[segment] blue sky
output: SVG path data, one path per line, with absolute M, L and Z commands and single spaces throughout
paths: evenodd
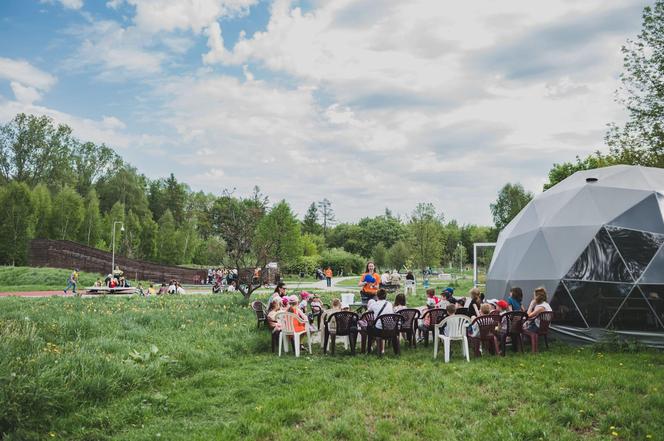
M 620 47 L 640 32 L 642 8 L 652 2 L 628 0 L 460 2 L 432 0 L 108 0 L 3 0 L 0 5 L 0 120 L 3 124 L 19 112 L 46 114 L 73 127 L 77 137 L 113 146 L 120 155 L 152 179 L 172 173 L 195 189 L 219 194 L 223 188 L 237 188 L 238 194 L 248 194 L 256 184 L 274 201 L 285 198 L 300 216 L 312 201 L 329 198 L 341 222 L 381 214 L 386 207 L 406 217 L 418 202 L 432 202 L 448 217 L 467 223 L 491 224 L 489 205 L 506 182 L 519 182 L 537 194 L 552 164 L 602 149 L 606 122 L 621 122 L 626 114 L 613 100 L 622 66 Z

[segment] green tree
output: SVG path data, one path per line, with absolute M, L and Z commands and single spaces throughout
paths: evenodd
M 434 205 L 430 203 L 419 203 L 414 210 L 408 225 L 410 232 L 413 253 L 413 257 L 415 265 L 423 270 L 430 266 L 434 266 L 440 263 L 443 247 L 444 247 L 442 229 L 442 216 L 436 214 Z
M 177 245 L 177 234 L 175 221 L 170 209 L 167 209 L 159 220 L 159 227 L 157 241 L 157 261 L 166 264 L 176 264 L 181 253 Z
M 13 120 L 4 125 L 0 126 L 0 181 L 8 182 L 14 180 L 25 183 L 31 187 L 39 183 L 45 183 L 53 188 L 57 188 L 62 185 L 74 183 L 71 160 L 71 145 L 73 141 L 71 135 L 71 128 L 65 125 L 55 126 L 52 119 L 46 116 L 27 115 L 21 112 L 15 116 Z
M 37 238 L 50 238 L 50 223 L 52 208 L 52 199 L 49 189 L 43 184 L 39 184 L 32 189 L 32 194 L 34 205 L 35 224 L 34 235 Z
M 222 238 L 216 236 L 212 236 L 201 242 L 197 250 L 193 260 L 194 264 L 204 265 L 212 267 L 218 267 L 224 260 L 226 252 L 226 245 Z
M 336 223 L 336 220 L 334 212 L 331 202 L 326 198 L 322 199 L 324 200 L 318 202 L 317 206 L 320 211 L 320 215 L 322 219 L 322 223 L 323 235 L 325 238 L 327 235 L 328 229 Z
M 33 232 L 35 215 L 33 198 L 27 185 L 22 182 L 12 182 L 0 190 L 0 206 L 4 207 L 0 212 L 0 263 L 14 265 L 25 265 L 27 261 L 27 252 L 28 244 Z
M 72 155 L 73 159 L 73 167 L 77 181 L 76 186 L 77 191 L 82 195 L 88 194 L 91 187 L 102 176 L 107 175 L 111 175 L 119 169 L 123 164 L 121 158 L 110 148 L 103 144 L 98 146 L 92 142 L 82 142 L 76 141 L 72 143 L 73 147 Z
M 382 215 L 371 218 L 363 218 L 358 222 L 358 226 L 362 231 L 358 238 L 360 242 L 360 254 L 364 256 L 369 257 L 378 243 L 383 243 L 388 248 L 398 241 L 405 238 L 407 234 L 407 228 L 400 220 L 390 215 Z
M 106 238 L 105 242 L 109 244 L 107 249 L 111 250 L 115 247 L 116 252 L 121 254 L 122 246 L 122 237 L 123 233 L 121 230 L 125 223 L 125 205 L 118 201 L 117 200 L 104 217 L 104 231 L 103 233 Z M 113 233 L 115 227 L 115 242 L 113 245 Z M 123 224 L 115 224 L 115 222 L 120 222 Z
M 141 219 L 140 255 L 142 259 L 157 261 L 157 244 L 159 228 L 158 224 L 150 216 L 146 216 Z
M 261 220 L 257 225 L 254 243 L 255 254 L 261 263 L 265 262 L 274 261 L 278 262 L 282 266 L 286 266 L 295 261 L 297 257 L 301 256 L 302 245 L 301 240 L 300 225 L 285 200 L 282 200 L 271 209 Z
M 643 14 L 642 30 L 635 40 L 630 40 L 622 47 L 624 71 L 621 75 L 621 86 L 616 94 L 617 101 L 625 106 L 628 113 L 628 118 L 624 126 L 611 123 L 604 139 L 610 148 L 608 153 L 597 152 L 584 158 L 577 157 L 575 162 L 566 162 L 554 165 L 549 173 L 549 181 L 544 185 L 544 190 L 548 189 L 576 172 L 618 164 L 640 165 L 664 168 L 664 43 L 664 0 L 657 0 L 653 6 L 645 6 Z
M 227 191 L 215 201 L 211 210 L 211 218 L 214 231 L 221 236 L 226 243 L 226 257 L 224 261 L 225 266 L 240 269 L 250 267 L 262 266 L 258 256 L 252 252 L 254 248 L 253 244 L 257 225 L 265 214 L 267 198 L 261 196 L 258 188 L 255 188 L 253 197 L 245 199 L 239 199 L 234 197 Z M 252 284 L 250 280 L 245 280 L 241 278 L 239 288 L 245 299 L 249 299 L 252 292 L 259 288 L 261 284 Z
M 166 208 L 171 210 L 171 212 L 178 226 L 182 226 L 185 220 L 185 209 L 187 201 L 188 188 L 185 185 L 178 182 L 173 173 L 165 180 L 164 193 L 166 202 L 165 203 Z
M 658 167 L 664 167 L 664 0 L 657 0 L 653 6 L 645 6 L 643 13 L 642 30 L 635 40 L 629 40 L 622 48 L 624 72 L 620 75 L 622 86 L 617 92 L 617 101 L 624 105 L 628 113 L 628 119 L 622 128 L 611 123 L 606 139 L 614 158 L 634 161 L 629 163 Z
M 490 204 L 490 208 L 496 228 L 501 231 L 533 198 L 533 194 L 526 191 L 520 183 L 515 184 L 507 183 L 500 189 L 496 203 Z
M 125 218 L 124 232 L 121 239 L 121 254 L 127 257 L 136 259 L 140 257 L 140 242 L 142 231 L 142 226 L 139 217 L 131 210 L 129 210 Z
M 383 242 L 379 242 L 374 248 L 372 253 L 372 257 L 374 262 L 376 266 L 382 270 L 386 269 L 388 261 L 388 250 Z
M 84 218 L 80 230 L 79 237 L 82 243 L 84 243 L 89 246 L 95 246 L 102 237 L 102 221 L 99 206 L 99 200 L 96 192 L 94 188 L 90 188 L 85 199 Z
M 68 186 L 64 186 L 58 193 L 53 200 L 53 206 L 51 220 L 51 225 L 52 237 L 62 240 L 76 240 L 78 236 L 82 222 L 83 222 L 84 210 L 83 198 L 72 188 Z
M 408 266 L 409 259 L 411 258 L 411 252 L 410 245 L 407 240 L 403 239 L 398 241 L 391 246 L 388 251 L 387 259 L 390 266 L 398 270 L 402 269 L 404 267 Z
M 301 256 L 315 256 L 320 254 L 324 247 L 324 239 L 320 236 L 312 234 L 306 233 L 301 236 L 302 251 Z
M 366 241 L 363 240 L 362 235 L 364 231 L 361 227 L 355 224 L 341 223 L 330 229 L 328 235 L 325 239 L 326 245 L 330 248 L 342 248 L 351 253 L 356 254 L 360 254 Z M 369 257 L 368 252 L 364 257 Z
M 128 165 L 125 165 L 112 175 L 101 177 L 96 186 L 100 202 L 100 208 L 102 212 L 106 212 L 117 202 L 122 203 L 126 210 L 131 210 L 141 218 L 150 214 L 149 211 L 147 197 L 147 181 L 145 176 L 139 174 L 135 168 Z
M 307 211 L 304 217 L 302 225 L 302 230 L 303 234 L 310 234 L 317 235 L 323 233 L 323 228 L 318 222 L 318 210 L 316 204 L 312 202 Z

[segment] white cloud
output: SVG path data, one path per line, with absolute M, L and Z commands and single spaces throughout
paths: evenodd
M 136 13 L 134 20 L 136 26 L 149 33 L 154 33 L 162 31 L 190 30 L 197 34 L 221 17 L 236 16 L 246 14 L 250 7 L 258 2 L 258 0 L 180 0 L 176 1 L 168 0 L 125 0 L 136 8 Z
M 209 52 L 203 55 L 203 62 L 206 64 L 211 64 L 222 63 L 228 56 L 226 49 L 225 49 L 220 25 L 215 21 L 204 30 L 208 37 L 207 44 Z
M 113 21 L 97 21 L 84 28 L 75 31 L 82 39 L 82 43 L 75 56 L 68 61 L 70 65 L 82 67 L 88 65 L 99 66 L 102 72 L 101 76 L 107 80 L 124 80 L 128 76 L 155 74 L 161 71 L 161 66 L 167 55 L 159 51 L 146 49 L 150 42 L 150 38 L 134 27 L 125 28 Z
M 29 62 L 22 60 L 16 60 L 8 58 L 0 57 L 0 79 L 4 79 L 16 82 L 26 86 L 45 91 L 49 90 L 56 82 L 57 80 L 54 76 L 33 66 Z
M 41 95 L 35 88 L 28 86 L 24 86 L 17 82 L 11 81 L 10 86 L 16 98 L 16 100 L 22 103 L 30 104 L 41 99 Z
M 64 8 L 69 9 L 77 10 L 82 8 L 83 6 L 83 0 L 57 0 Z M 55 0 L 41 0 L 41 3 L 48 3 L 53 4 Z

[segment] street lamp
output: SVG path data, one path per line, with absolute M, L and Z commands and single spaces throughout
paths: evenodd
M 463 273 L 463 247 L 461 243 L 459 243 L 457 244 L 457 248 L 459 255 L 459 262 L 460 272 Z
M 124 232 L 124 225 L 122 221 L 114 221 L 113 225 L 112 234 L 112 266 L 111 273 L 112 275 L 115 268 L 114 260 L 115 254 L 115 228 L 116 224 L 121 224 L 121 232 Z

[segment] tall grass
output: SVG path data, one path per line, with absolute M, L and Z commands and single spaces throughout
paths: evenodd
M 0 433 L 5 440 L 62 439 L 73 440 L 138 439 L 198 440 L 219 439 L 513 439 L 517 440 L 564 439 L 662 439 L 661 415 L 664 410 L 664 355 L 650 351 L 632 354 L 596 352 L 591 348 L 575 348 L 557 344 L 548 352 L 461 361 L 458 351 L 451 364 L 432 359 L 432 348 L 404 349 L 399 359 L 388 353 L 383 357 L 345 354 L 340 346 L 338 356 L 323 356 L 316 345 L 314 355 L 276 357 L 269 352 L 269 334 L 257 328 L 253 314 L 238 295 L 168 297 L 0 299 Z

